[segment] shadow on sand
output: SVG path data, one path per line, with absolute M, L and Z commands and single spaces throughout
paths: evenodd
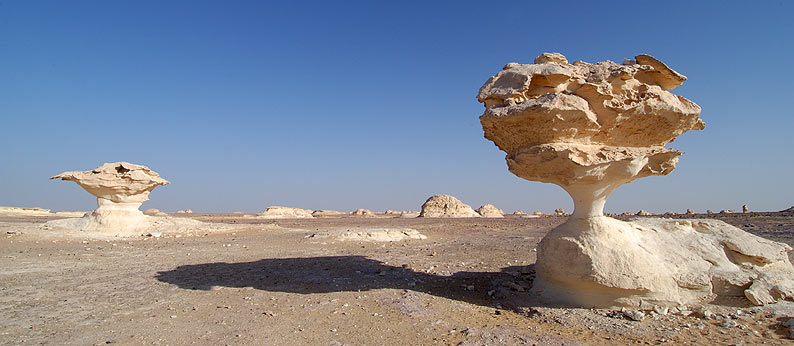
M 173 284 L 185 289 L 208 290 L 215 286 L 237 288 L 250 287 L 266 291 L 304 294 L 361 291 L 377 289 L 405 289 L 485 306 L 503 305 L 510 308 L 521 308 L 516 302 L 526 307 L 532 300 L 527 292 L 535 273 L 530 266 L 514 266 L 503 268 L 501 272 L 457 272 L 450 276 L 434 275 L 406 268 L 387 265 L 382 262 L 361 256 L 330 256 L 322 257 L 264 259 L 252 262 L 230 263 L 210 263 L 180 266 L 173 270 L 158 272 L 156 279 L 162 282 Z

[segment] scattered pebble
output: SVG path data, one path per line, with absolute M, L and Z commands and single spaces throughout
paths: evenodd
M 623 310 L 623 315 L 627 318 L 634 321 L 640 321 L 644 319 L 645 318 L 645 314 L 641 311 L 635 310 L 625 310 L 624 312 Z
M 728 319 L 725 319 L 720 325 L 721 327 L 726 328 L 730 328 L 738 326 L 738 323 L 732 320 Z

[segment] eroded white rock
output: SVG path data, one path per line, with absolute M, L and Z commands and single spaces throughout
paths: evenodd
M 315 217 L 339 217 L 347 214 L 345 213 L 340 211 L 332 210 L 316 210 L 311 213 Z
M 538 257 L 547 256 L 537 262 L 535 269 L 541 280 L 537 280 L 533 288 L 535 292 L 564 304 L 591 307 L 629 306 L 649 309 L 655 305 L 668 306 L 705 303 L 724 297 L 746 297 L 752 304 L 761 305 L 794 296 L 794 271 L 786 253 L 792 249 L 786 245 L 755 236 L 718 220 L 682 220 L 643 218 L 625 222 L 606 217 L 574 218 L 549 233 L 538 246 Z
M 504 212 L 500 209 L 496 208 L 494 205 L 490 204 L 485 204 L 475 211 L 483 217 L 490 218 L 503 218 L 504 216 Z
M 369 229 L 371 230 L 352 231 L 348 231 L 341 234 L 336 238 L 342 241 L 365 241 L 384 242 L 389 241 L 418 240 L 426 239 L 427 237 L 414 229 Z
M 264 211 L 257 214 L 256 217 L 261 218 L 269 219 L 290 218 L 313 218 L 312 211 L 307 209 L 295 208 L 280 206 L 271 206 Z
M 487 107 L 480 120 L 487 138 L 505 152 L 509 170 L 521 178 L 560 185 L 574 200 L 574 211 L 567 221 L 550 232 L 538 246 L 534 292 L 561 304 L 589 307 L 607 307 L 626 306 L 645 307 L 704 303 L 721 296 L 744 296 L 754 304 L 764 304 L 792 297 L 794 272 L 787 256 L 788 246 L 754 236 L 722 222 L 702 220 L 641 219 L 625 222 L 603 216 L 603 208 L 609 194 L 621 185 L 645 176 L 669 174 L 674 168 L 681 153 L 664 146 L 686 131 L 705 127 L 699 117 L 700 107 L 687 99 L 668 92 L 687 79 L 649 55 L 640 55 L 619 65 L 610 61 L 591 64 L 578 61 L 570 65 L 562 54 L 548 53 L 538 57 L 533 64 L 510 64 L 483 85 L 477 98 Z
M 369 217 L 374 216 L 374 213 L 372 211 L 365 209 L 358 209 L 356 210 L 351 212 L 350 215 L 354 216 L 363 217 Z
M 480 214 L 474 211 L 470 206 L 463 203 L 455 197 L 448 195 L 434 195 L 427 199 L 425 203 L 421 207 L 421 211 L 418 217 L 448 217 L 452 218 L 473 217 L 480 217 Z
M 92 171 L 72 171 L 62 173 L 50 178 L 73 181 L 97 198 L 97 209 L 85 215 L 82 219 L 74 220 L 55 220 L 47 223 L 53 227 L 69 227 L 91 232 L 121 234 L 134 234 L 140 232 L 151 224 L 152 220 L 139 210 L 140 205 L 147 200 L 150 193 L 155 187 L 168 184 L 169 182 L 147 167 L 126 162 L 104 163 Z

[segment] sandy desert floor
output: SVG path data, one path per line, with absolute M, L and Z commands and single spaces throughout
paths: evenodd
M 707 307 L 718 316 L 708 320 L 699 313 L 650 313 L 641 321 L 630 320 L 619 311 L 545 307 L 526 292 L 533 282 L 534 247 L 547 231 L 566 220 L 562 217 L 483 219 L 334 218 L 279 220 L 252 219 L 230 214 L 190 214 L 190 218 L 235 226 L 232 230 L 178 237 L 171 235 L 112 240 L 94 240 L 54 236 L 37 230 L 46 218 L 0 218 L 0 344 L 94 345 L 99 344 L 204 345 L 485 345 L 716 344 L 789 345 L 788 330 L 780 325 L 794 316 L 794 302 L 761 308 L 732 304 Z M 757 235 L 794 245 L 794 215 L 789 213 L 695 215 L 720 219 Z M 382 243 L 336 240 L 339 232 L 379 228 L 416 229 L 429 239 Z

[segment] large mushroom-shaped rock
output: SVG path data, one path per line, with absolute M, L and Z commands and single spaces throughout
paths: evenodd
M 147 222 L 147 217 L 139 209 L 140 205 L 147 200 L 150 193 L 155 187 L 170 183 L 145 166 L 124 162 L 104 163 L 92 171 L 75 171 L 65 172 L 50 178 L 73 181 L 97 198 L 97 209 L 85 216 L 86 221 L 79 227 L 83 230 L 119 232 L 136 231 L 144 227 Z
M 544 53 L 531 64 L 510 63 L 483 85 L 477 97 L 486 109 L 480 120 L 487 138 L 505 152 L 509 170 L 523 179 L 557 184 L 571 195 L 575 208 L 570 218 L 547 235 L 538 246 L 534 293 L 561 304 L 589 307 L 638 306 L 693 304 L 730 296 L 744 296 L 753 304 L 767 303 L 794 296 L 794 270 L 786 254 L 791 247 L 751 235 L 722 222 L 709 220 L 679 220 L 644 218 L 624 222 L 603 216 L 603 208 L 609 194 L 621 185 L 642 177 L 670 174 L 682 153 L 664 146 L 686 131 L 704 128 L 698 104 L 669 92 L 687 79 L 650 55 L 640 55 L 621 64 L 608 61 L 591 64 L 578 61 L 570 65 L 560 53 Z
M 490 218 L 503 218 L 504 216 L 504 212 L 500 209 L 496 208 L 494 205 L 490 204 L 485 204 L 475 211 L 483 217 Z
M 470 206 L 463 203 L 455 197 L 448 195 L 434 195 L 427 199 L 425 203 L 421 207 L 421 211 L 419 217 L 447 217 L 451 218 L 474 217 L 480 217 L 480 214 L 474 211 Z

